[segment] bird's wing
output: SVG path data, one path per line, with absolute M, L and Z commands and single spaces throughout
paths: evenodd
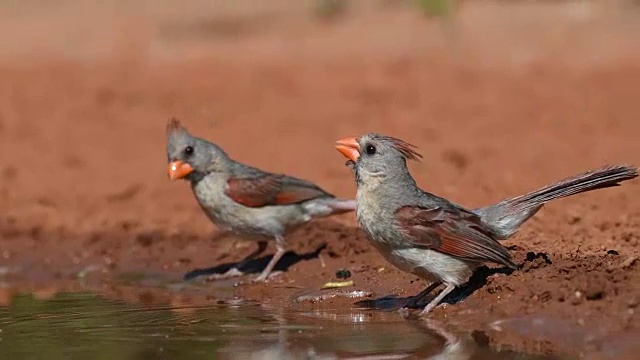
M 249 174 L 231 177 L 227 183 L 226 195 L 233 200 L 238 203 L 248 207 L 260 207 L 272 205 L 287 205 L 299 203 L 322 197 L 332 197 L 332 195 L 326 192 L 313 183 L 303 180 L 279 174 L 273 174 L 261 172 L 254 172 Z
M 461 259 L 483 262 L 488 261 L 504 265 L 512 268 L 516 268 L 506 248 L 493 239 L 492 233 L 481 221 L 477 215 L 458 207 L 449 207 L 439 206 L 427 207 L 410 205 L 399 208 L 394 214 L 396 225 L 409 241 L 415 245 L 431 249 Z

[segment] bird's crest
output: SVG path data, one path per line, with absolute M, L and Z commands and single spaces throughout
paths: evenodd
M 173 117 L 167 122 L 167 124 L 166 128 L 168 136 L 179 133 L 189 133 L 186 129 L 177 118 Z
M 391 144 L 391 146 L 401 153 L 405 158 L 410 160 L 421 161 L 422 155 L 416 151 L 417 147 L 400 139 L 389 136 L 379 135 L 380 139 Z

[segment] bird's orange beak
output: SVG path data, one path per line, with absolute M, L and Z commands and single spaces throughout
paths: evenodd
M 169 163 L 168 168 L 168 172 L 170 180 L 175 180 L 182 179 L 187 176 L 195 170 L 187 163 L 178 160 L 173 162 Z
M 352 137 L 349 137 L 336 141 L 335 148 L 343 155 L 351 161 L 356 162 L 360 156 L 360 146 L 356 138 Z

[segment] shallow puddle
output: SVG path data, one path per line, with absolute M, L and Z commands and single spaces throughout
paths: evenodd
M 484 333 L 476 332 L 469 334 L 455 332 L 442 326 L 420 320 L 406 320 L 394 312 L 345 310 L 349 312 L 321 310 L 304 312 L 269 309 L 256 304 L 228 305 L 200 307 L 165 307 L 137 305 L 106 299 L 91 293 L 60 293 L 47 300 L 38 300 L 31 295 L 15 295 L 8 306 L 0 307 L 0 359 L 259 359 L 522 359 L 567 359 L 559 356 L 528 355 L 507 349 L 498 350 L 489 346 L 489 340 Z

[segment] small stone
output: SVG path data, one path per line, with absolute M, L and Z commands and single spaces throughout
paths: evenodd
M 351 278 L 351 273 L 349 270 L 345 269 L 339 269 L 338 271 L 337 269 L 335 276 L 339 279 L 348 279 L 350 276 Z
M 579 291 L 575 291 L 574 295 L 571 300 L 571 304 L 574 305 L 578 305 L 583 302 L 584 298 L 583 294 Z

